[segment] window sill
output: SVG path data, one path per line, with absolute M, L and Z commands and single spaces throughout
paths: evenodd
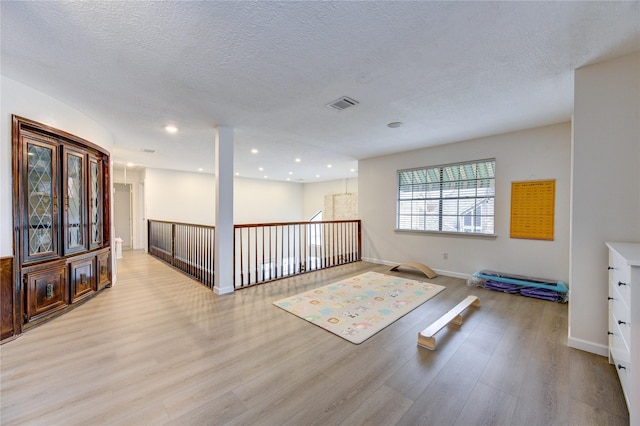
M 435 236 L 454 237 L 470 238 L 491 239 L 493 240 L 497 238 L 497 234 L 488 234 L 472 233 L 456 232 L 434 231 L 412 230 L 398 229 L 393 230 L 398 233 L 405 233 L 426 234 Z

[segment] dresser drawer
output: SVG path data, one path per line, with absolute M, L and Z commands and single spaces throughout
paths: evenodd
M 616 312 L 610 310 L 609 319 L 609 331 L 620 337 L 628 351 L 630 350 L 631 334 L 631 329 L 629 321 L 629 315 L 628 311 L 622 311 L 621 316 L 616 315 Z
M 610 269 L 609 280 L 612 287 L 616 288 L 627 306 L 630 306 L 630 283 L 631 277 L 630 268 L 626 261 L 622 256 L 615 252 L 610 252 L 609 267 L 614 269 Z
M 611 347 L 612 355 L 613 360 L 614 358 L 614 366 L 616 369 L 627 404 L 628 407 L 630 407 L 629 402 L 630 384 L 631 370 L 631 366 L 629 358 L 629 351 L 624 351 L 618 352 L 614 349 L 616 345 L 615 346 L 615 342 Z M 614 340 L 619 337 L 613 336 Z
M 629 312 L 629 302 L 624 297 L 622 291 L 616 283 L 610 281 L 609 288 L 609 309 L 616 312 L 620 312 L 624 311 Z
M 630 407 L 629 394 L 630 396 L 630 383 L 631 379 L 630 363 L 616 363 L 615 365 L 621 385 L 627 406 Z
M 614 327 L 613 330 L 609 330 L 614 334 L 609 334 L 609 343 L 611 358 L 616 369 L 626 398 L 628 398 L 629 390 L 629 380 L 631 374 L 630 355 L 629 348 L 623 339 L 622 335 L 615 328 L 615 324 L 611 325 L 614 316 L 610 315 L 610 327 Z

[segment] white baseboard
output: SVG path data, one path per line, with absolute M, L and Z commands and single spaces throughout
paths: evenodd
M 368 258 L 364 258 L 363 256 L 362 261 L 373 263 L 386 265 L 393 266 L 400 264 L 398 263 L 400 262 L 391 262 L 378 259 Z
M 444 270 L 440 269 L 431 269 L 435 272 L 440 275 L 455 277 L 467 280 L 471 277 L 471 275 L 457 272 Z M 367 262 L 386 265 L 391 266 L 395 266 L 400 264 L 403 262 L 395 262 L 387 261 L 379 259 L 365 258 L 363 256 L 362 260 Z
M 577 349 L 592 353 L 598 355 L 605 356 L 609 356 L 609 350 L 608 346 L 587 341 L 580 339 L 569 337 L 568 340 L 568 347 Z
M 434 271 L 440 275 L 450 276 L 451 277 L 455 277 L 467 280 L 472 276 L 468 274 L 466 274 L 460 273 L 452 271 L 443 270 L 439 269 L 434 269 Z

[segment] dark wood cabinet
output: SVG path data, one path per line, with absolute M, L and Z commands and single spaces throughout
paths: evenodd
M 88 180 L 86 162 L 87 153 L 78 149 L 64 147 L 63 151 L 62 184 L 62 205 L 63 215 L 62 228 L 64 232 L 62 234 L 62 240 L 64 243 L 64 254 L 71 254 L 86 251 L 88 247 L 86 235 L 87 235 L 87 212 L 88 200 L 86 189 Z
M 106 251 L 101 253 L 97 254 L 96 258 L 97 260 L 97 291 L 107 287 L 111 284 L 111 251 Z
M 1 308 L 0 317 L 0 340 L 9 339 L 16 334 L 15 301 L 15 289 L 13 283 L 13 257 L 4 257 L 0 259 L 0 304 Z
M 28 268 L 24 271 L 24 276 L 26 303 L 25 321 L 32 321 L 46 314 L 50 314 L 58 311 L 66 307 L 69 303 L 69 297 L 67 289 L 66 268 L 64 261 L 59 261 L 36 267 Z
M 93 292 L 97 291 L 95 271 L 96 259 L 94 256 L 89 258 L 77 260 L 70 262 L 69 266 L 70 276 L 69 280 L 71 303 L 76 302 L 88 296 Z
M 2 340 L 6 339 L 10 331 L 5 331 L 5 319 L 11 316 L 6 310 L 13 309 L 14 327 L 13 334 L 20 333 L 23 329 L 47 320 L 64 312 L 75 304 L 88 299 L 111 284 L 110 211 L 109 155 L 98 146 L 81 138 L 28 119 L 12 116 L 12 153 L 14 232 L 14 266 L 11 277 L 12 287 L 8 293 L 14 295 L 12 306 L 2 304 L 3 331 Z
M 15 217 L 20 223 L 20 251 L 23 263 L 36 262 L 59 257 L 58 244 L 59 225 L 58 208 L 58 198 L 59 194 L 58 185 L 58 148 L 59 144 L 57 140 L 44 134 L 39 134 L 25 129 L 20 135 L 18 142 L 19 146 L 14 151 L 14 156 L 20 156 L 18 181 L 21 185 L 14 188 L 14 193 L 18 190 L 17 199 L 14 194 L 14 204 L 18 203 L 18 213 Z M 14 183 L 16 177 L 14 173 Z
M 102 164 L 103 159 L 95 155 L 89 154 L 89 161 L 88 192 L 89 212 L 88 226 L 89 234 L 89 248 L 94 249 L 101 248 L 103 245 L 104 211 L 103 206 L 103 200 L 104 176 Z

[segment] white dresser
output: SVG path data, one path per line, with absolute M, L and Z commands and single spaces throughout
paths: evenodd
M 609 294 L 608 298 L 609 308 L 609 361 L 616 366 L 629 411 L 631 426 L 640 426 L 640 243 L 628 243 L 606 242 L 609 249 Z

